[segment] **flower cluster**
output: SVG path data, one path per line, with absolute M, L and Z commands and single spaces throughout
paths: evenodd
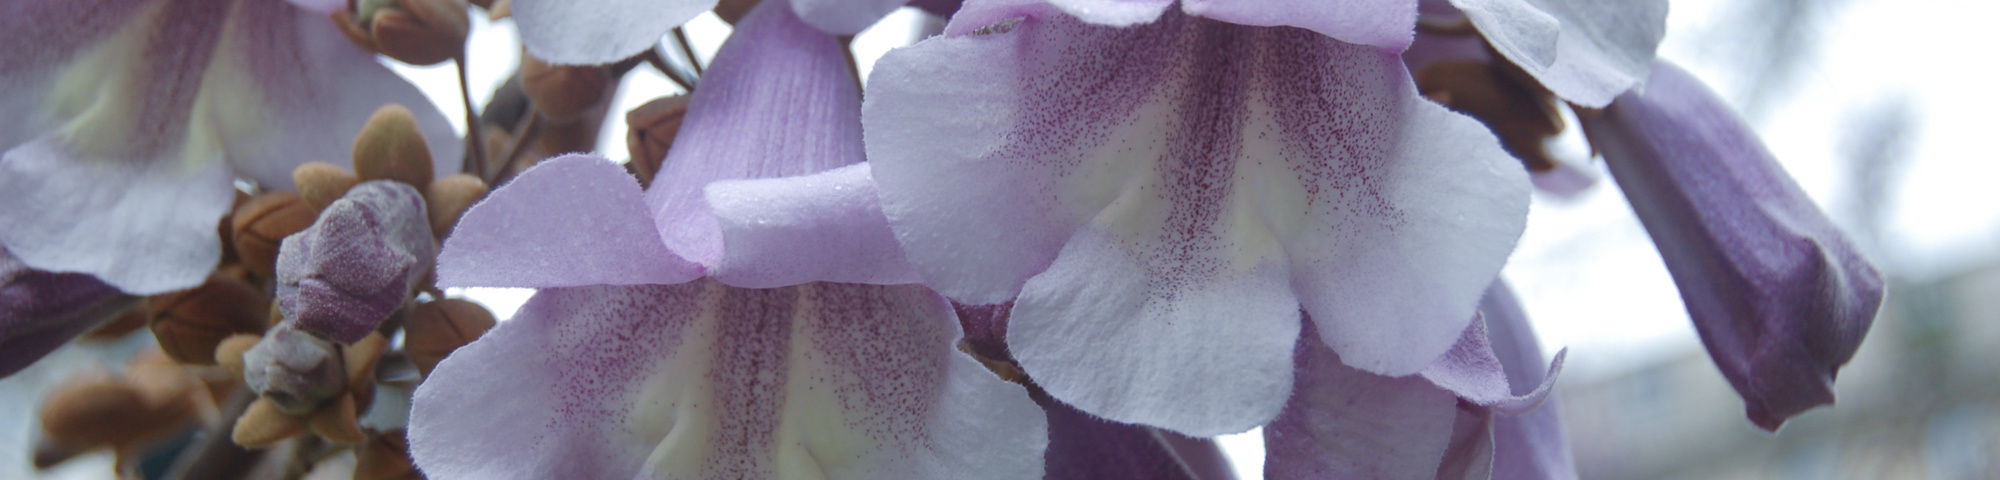
M 1232 478 L 1211 437 L 1263 428 L 1269 478 L 1574 478 L 1551 392 L 1565 355 L 1547 361 L 1500 270 L 1524 229 L 1532 189 L 1575 189 L 1577 162 L 1541 150 L 1571 109 L 1662 251 L 1703 340 L 1758 426 L 1773 430 L 1798 412 L 1832 402 L 1832 380 L 1865 335 L 1882 298 L 1882 278 L 1784 173 L 1745 125 L 1695 79 L 1653 54 L 1664 30 L 1665 0 L 1335 0 L 976 0 L 913 4 L 948 21 L 935 35 L 882 56 L 864 82 L 845 41 L 906 3 L 899 0 L 505 0 L 472 3 L 518 25 L 525 53 L 519 74 L 482 107 L 466 102 L 468 133 L 455 136 L 438 110 L 375 60 L 464 64 L 470 5 L 456 0 L 27 2 L 0 9 L 0 64 L 0 289 L 0 369 L 9 374 L 113 317 L 141 315 L 171 362 L 146 363 L 176 384 L 98 375 L 57 392 L 64 396 L 143 395 L 147 400 L 44 412 L 49 462 L 104 445 L 128 459 L 154 448 L 182 448 L 176 478 L 253 474 L 258 465 L 351 470 L 356 478 Z M 636 68 L 656 68 L 687 90 L 628 113 L 630 162 L 588 154 L 620 78 Z M 711 64 L 695 60 L 678 25 L 711 9 L 735 26 Z M 446 294 L 454 286 L 539 289 L 510 321 Z M 195 447 L 174 446 L 174 431 L 228 430 Z M 87 422 L 136 414 L 157 418 L 120 427 Z M 349 451 L 352 463 L 312 462 Z

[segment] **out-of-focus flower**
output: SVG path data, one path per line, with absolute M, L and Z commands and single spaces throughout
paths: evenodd
M 139 304 L 139 298 L 125 294 L 89 275 L 73 273 L 55 273 L 30 268 L 8 253 L 5 248 L 0 248 L 0 378 L 12 375 L 73 339 Z
M 131 294 L 152 294 L 197 286 L 213 270 L 221 253 L 214 226 L 232 205 L 235 179 L 244 178 L 266 189 L 290 190 L 293 167 L 310 160 L 344 158 L 365 118 L 383 102 L 430 105 L 418 91 L 345 40 L 325 16 L 280 2 L 240 0 L 71 1 L 27 0 L 0 5 L 0 42 L 9 45 L 0 58 L 0 127 L 0 206 L 0 242 L 30 267 L 50 271 L 87 273 Z M 438 142 L 432 150 L 442 174 L 457 170 L 457 142 Z M 453 136 L 441 113 L 424 107 L 419 116 L 426 131 L 439 139 Z
M 1599 115 L 1583 116 L 1583 126 L 1660 251 L 1712 359 L 1746 402 L 1747 416 L 1763 429 L 1776 430 L 1788 417 L 1834 401 L 1833 382 L 1839 368 L 1852 357 L 1871 325 L 1883 298 L 1884 279 L 1844 235 L 1795 184 L 1741 118 L 1696 79 L 1668 63 L 1655 64 L 1646 92 L 1623 94 Z
M 440 362 L 416 391 L 410 426 L 411 450 L 421 469 L 434 478 L 1039 478 L 1046 423 L 1022 387 L 1002 381 L 954 348 L 959 336 L 949 302 L 913 281 L 881 214 L 861 158 L 858 94 L 835 39 L 800 22 L 783 2 L 766 2 L 743 19 L 692 98 L 685 122 L 659 180 L 645 193 L 624 169 L 601 158 L 577 155 L 548 160 L 525 172 L 468 212 L 440 259 L 441 284 L 543 288 L 514 317 Z
M 718 0 L 513 0 L 511 14 L 518 26 L 522 42 L 535 57 L 557 65 L 600 65 L 613 63 L 653 48 L 674 28 L 718 6 Z M 910 0 L 784 0 L 805 23 L 829 34 L 854 35 L 905 4 Z M 738 6 L 726 6 L 721 12 L 741 11 Z
M 1268 422 L 1278 414 L 1293 386 L 1293 355 L 1304 310 L 1343 363 L 1390 377 L 1417 373 L 1454 345 L 1524 226 L 1529 186 L 1523 170 L 1479 123 L 1420 98 L 1393 50 L 1408 42 L 1415 11 L 1401 6 L 1243 4 L 1147 2 L 968 2 L 940 37 L 885 55 L 873 72 L 863 120 L 886 214 L 926 282 L 962 303 L 993 304 L 1015 299 L 1007 340 L 1025 372 L 1057 399 L 1111 420 L 1159 426 L 1197 436 L 1237 432 Z M 1298 26 L 1312 30 L 1255 27 L 1219 21 Z

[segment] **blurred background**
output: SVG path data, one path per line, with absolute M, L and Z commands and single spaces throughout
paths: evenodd
M 1536 195 L 1525 236 L 1502 274 L 1520 294 L 1549 356 L 1566 347 L 1570 357 L 1558 385 L 1562 411 L 1582 479 L 1718 478 L 1891 478 L 2000 479 L 2000 185 L 2000 154 L 1980 143 L 1995 138 L 2000 104 L 1985 60 L 1999 43 L 1986 36 L 2000 5 L 1992 0 L 1673 0 L 1661 56 L 1689 69 L 1739 109 L 1806 192 L 1849 232 L 1889 278 L 1889 295 L 1866 343 L 1838 379 L 1838 404 L 1798 416 L 1776 434 L 1764 433 L 1744 419 L 1743 405 L 1702 350 L 1670 278 L 1649 238 L 1596 160 L 1586 169 L 1604 180 L 1574 196 Z M 34 413 L 48 387 L 74 372 L 117 365 L 148 341 L 142 333 L 121 341 L 71 346 L 0 384 L 0 464 L 0 478 L 111 478 L 108 453 L 76 459 L 37 474 L 29 466 Z M 472 101 L 483 105 L 520 63 L 511 21 L 487 22 L 476 12 L 468 64 Z M 924 16 L 906 8 L 856 38 L 854 45 L 863 78 L 881 53 L 919 38 Z M 641 67 L 626 77 L 609 109 L 614 116 L 680 89 L 655 71 Z M 450 64 L 416 69 L 383 59 L 426 91 L 445 113 L 460 111 L 457 78 Z M 1255 430 L 1221 439 L 1243 479 L 1261 478 L 1262 434 Z M 687 26 L 695 50 L 704 63 L 728 34 L 728 25 L 706 14 Z M 472 289 L 453 292 L 485 303 L 504 319 L 532 293 L 524 290 Z M 609 122 L 600 134 L 598 153 L 615 160 L 628 157 L 623 122 Z M 1574 129 L 1552 149 L 1581 165 L 1590 153 Z M 448 114 L 462 133 L 463 118 Z

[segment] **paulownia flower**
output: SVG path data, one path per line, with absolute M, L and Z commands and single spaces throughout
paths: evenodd
M 233 182 L 241 177 L 265 189 L 290 190 L 292 169 L 310 160 L 347 159 L 355 133 L 381 104 L 430 105 L 418 91 L 349 43 L 325 17 L 280 2 L 255 0 L 22 0 L 0 6 L 0 80 L 0 149 L 0 242 L 24 263 L 39 270 L 86 273 L 130 294 L 152 294 L 198 286 L 222 256 L 216 226 L 234 201 Z M 456 142 L 435 142 L 432 150 L 440 175 L 457 170 L 459 154 Z M 450 126 L 434 108 L 419 108 L 419 118 L 432 138 L 451 138 Z
M 718 0 L 515 0 L 511 7 L 523 44 L 534 57 L 556 65 L 596 65 L 616 62 L 653 48 L 672 29 L 717 6 Z M 911 0 L 784 0 L 804 22 L 826 33 L 853 36 Z
M 1661 253 L 1711 358 L 1745 401 L 1748 417 L 1761 428 L 1775 431 L 1787 418 L 1834 400 L 1832 384 L 1840 366 L 1852 358 L 1871 325 L 1884 295 L 1883 277 L 1790 178 L 1744 122 L 1698 80 L 1668 63 L 1655 64 L 1647 91 L 1619 96 L 1601 115 L 1583 117 L 1583 125 Z
M 859 96 L 835 39 L 800 22 L 783 2 L 766 2 L 741 21 L 697 91 L 661 174 L 647 192 L 624 169 L 601 158 L 575 155 L 548 160 L 525 172 L 466 214 L 441 253 L 441 284 L 542 288 L 516 316 L 440 362 L 415 393 L 410 432 L 412 457 L 431 478 L 1038 478 L 1049 433 L 1043 415 L 1019 385 L 1007 383 L 955 348 L 961 334 L 948 301 L 913 281 L 874 199 L 860 147 Z
M 1007 341 L 1022 368 L 1055 398 L 1110 420 L 1158 426 L 1197 436 L 1243 431 L 1276 418 L 1294 384 L 1292 348 L 1300 334 L 1302 308 L 1343 364 L 1381 376 L 1416 374 L 1452 347 L 1524 227 L 1529 187 L 1523 170 L 1479 123 L 1420 98 L 1394 50 L 1408 40 L 1415 2 L 1339 3 L 1357 18 L 1396 18 L 1401 34 L 1324 18 L 1320 7 L 1191 1 L 1171 10 L 1166 2 L 968 2 L 941 36 L 885 55 L 873 72 L 863 122 L 885 213 L 913 263 L 932 287 L 965 304 L 995 304 L 1014 299 Z M 1219 20 L 1306 27 L 1256 27 Z

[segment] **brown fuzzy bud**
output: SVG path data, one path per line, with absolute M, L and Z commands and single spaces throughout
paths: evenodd
M 432 157 L 423 135 L 412 113 L 404 106 L 392 103 L 383 105 L 372 116 L 357 137 L 353 149 L 353 169 L 361 180 L 396 180 L 420 189 L 429 185 L 434 177 Z
M 141 328 L 146 327 L 149 314 L 145 308 L 133 308 L 91 331 L 84 334 L 81 338 L 87 340 L 107 341 L 122 338 L 126 335 Z
M 196 394 L 201 393 L 193 375 L 152 355 L 141 354 L 125 376 L 115 376 L 103 371 L 86 373 L 71 379 L 55 389 L 45 400 L 40 413 L 43 437 L 37 449 L 37 463 L 51 465 L 71 455 L 92 449 L 106 447 L 125 451 L 156 441 L 195 419 L 199 409 Z
M 468 4 L 463 0 L 362 0 L 353 4 L 357 11 L 336 11 L 333 15 L 335 22 L 354 44 L 365 49 L 414 65 L 432 65 L 456 58 L 462 54 L 469 29 Z
M 628 112 L 625 117 L 628 128 L 627 144 L 631 159 L 628 166 L 643 184 L 648 185 L 657 173 L 679 130 L 688 107 L 688 98 L 685 94 L 654 99 Z
M 734 25 L 753 8 L 761 1 L 759 0 L 720 0 L 712 10 L 718 17 L 729 24 Z
M 307 162 L 293 171 L 293 178 L 298 191 L 305 202 L 316 211 L 323 211 L 327 206 L 341 198 L 350 189 L 361 181 L 356 175 L 338 166 L 323 162 Z
M 437 239 L 441 240 L 447 237 L 463 213 L 488 193 L 488 186 L 477 177 L 466 174 L 455 174 L 432 183 L 425 191 L 428 217 L 432 231 Z
M 265 329 L 265 313 L 270 307 L 270 300 L 259 288 L 219 272 L 195 289 L 152 297 L 150 302 L 154 312 L 148 324 L 165 353 L 181 363 L 215 365 L 216 348 L 222 340 L 236 334 L 261 334 Z
M 1556 163 L 1543 149 L 1543 141 L 1563 131 L 1563 123 L 1551 94 L 1529 80 L 1524 83 L 1525 74 L 1511 75 L 1489 63 L 1467 60 L 1447 60 L 1434 63 L 1418 72 L 1415 80 L 1423 94 L 1453 110 L 1473 117 L 1488 126 L 1501 141 L 1504 148 L 1536 172 L 1554 170 Z
M 520 74 L 523 89 L 544 118 L 554 123 L 566 123 L 576 119 L 607 98 L 611 87 L 611 74 L 605 66 L 563 66 L 548 64 L 523 50 L 521 56 Z
M 279 246 L 285 237 L 310 227 L 318 215 L 296 192 L 271 192 L 256 196 L 251 201 L 236 209 L 232 217 L 232 240 L 244 266 L 263 278 L 273 278 Z
M 354 469 L 354 480 L 419 480 L 423 478 L 417 471 L 409 455 L 409 448 L 406 436 L 406 430 L 397 429 L 369 437 L 368 442 L 356 449 L 356 463 Z
M 405 328 L 405 353 L 422 374 L 428 376 L 434 367 L 453 351 L 477 339 L 496 324 L 495 317 L 481 305 L 468 301 L 456 299 L 445 299 L 418 305 Z

